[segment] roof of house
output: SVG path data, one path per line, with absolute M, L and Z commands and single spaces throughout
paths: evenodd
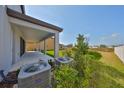
M 18 12 L 11 9 L 7 8 L 7 12 L 8 16 L 9 16 L 23 20 L 29 22 L 42 26 L 55 30 L 60 31 L 58 32 L 62 32 L 63 29 L 59 27 L 45 22 L 37 19 L 24 14 Z

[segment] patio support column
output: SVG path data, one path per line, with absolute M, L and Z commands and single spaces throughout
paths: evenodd
M 38 50 L 40 53 L 40 42 L 38 42 Z
M 44 40 L 44 54 L 46 54 L 46 40 Z
M 39 42 L 39 49 L 41 53 L 41 42 Z
M 54 44 L 54 56 L 55 58 L 59 56 L 59 32 L 57 32 L 56 34 L 55 32 Z
M 36 51 L 39 51 L 39 45 L 37 41 L 36 44 Z

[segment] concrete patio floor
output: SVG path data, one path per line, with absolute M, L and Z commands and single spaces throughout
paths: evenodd
M 52 59 L 50 60 L 54 61 L 54 58 L 49 56 L 37 51 L 29 51 L 25 53 L 21 58 L 18 63 L 14 64 L 10 70 L 10 72 L 13 71 L 15 71 L 24 65 L 34 63 L 40 61 L 38 60 L 43 60 L 47 62 L 48 62 L 48 60 Z

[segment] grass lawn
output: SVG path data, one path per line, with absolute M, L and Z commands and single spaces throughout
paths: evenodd
M 111 66 L 119 70 L 120 71 L 124 72 L 124 65 L 120 59 L 113 53 L 115 52 L 102 52 L 98 51 L 102 54 L 102 57 L 100 61 L 106 64 L 107 65 Z
M 54 56 L 54 51 L 52 50 L 48 50 L 47 53 L 48 55 L 53 56 Z M 59 56 L 62 57 L 63 55 L 63 54 L 62 50 L 59 50 Z
M 102 62 L 95 63 L 91 63 L 91 64 L 94 68 L 96 70 L 94 74 L 93 72 L 92 82 L 92 84 L 93 82 L 92 87 L 124 87 L 124 65 L 121 61 L 114 53 L 115 52 L 109 52 L 97 51 L 102 54 L 102 58 L 99 60 Z
M 121 71 L 120 71 L 117 69 L 111 66 L 104 64 L 101 62 L 91 62 L 92 69 L 93 67 L 94 69 L 94 70 L 91 76 L 90 85 L 89 87 L 102 88 L 120 88 L 120 87 L 124 88 L 124 73 Z

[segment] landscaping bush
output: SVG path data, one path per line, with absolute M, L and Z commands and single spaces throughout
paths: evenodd
M 91 59 L 96 60 L 100 60 L 102 56 L 100 53 L 93 51 L 89 51 L 88 54 Z
M 65 49 L 64 51 L 63 49 L 62 55 L 65 56 L 72 57 L 73 55 L 72 49 Z
M 56 79 L 57 83 L 56 81 L 57 84 L 56 84 L 58 88 L 73 88 L 77 87 L 77 82 L 76 84 L 77 76 L 78 72 L 76 70 L 71 67 L 67 65 L 62 65 L 60 68 L 56 69 L 55 74 Z

